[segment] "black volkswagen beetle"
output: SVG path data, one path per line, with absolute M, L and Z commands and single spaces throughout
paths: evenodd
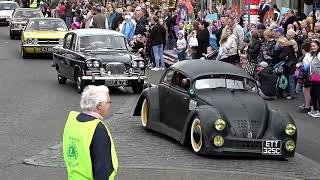
M 56 46 L 53 50 L 53 65 L 57 71 L 58 82 L 61 84 L 65 84 L 68 79 L 76 82 L 77 86 L 77 92 L 81 92 L 86 85 L 90 84 L 112 86 L 118 87 L 119 86 L 125 86 L 132 87 L 133 93 L 142 93 L 144 81 L 146 79 L 145 72 L 145 61 L 141 57 L 137 56 L 129 51 L 127 45 L 127 41 L 124 35 L 115 31 L 99 29 L 79 29 L 67 33 L 64 38 L 63 46 Z
M 134 116 L 141 116 L 141 123 L 144 128 L 156 131 L 171 137 L 183 144 L 190 143 L 193 151 L 197 154 L 244 156 L 273 157 L 283 159 L 294 156 L 296 146 L 297 134 L 295 123 L 289 114 L 270 109 L 267 104 L 258 94 L 258 88 L 254 79 L 239 68 L 230 64 L 216 61 L 198 60 L 190 60 L 177 63 L 166 70 L 161 79 L 159 85 L 145 84 L 146 89 L 142 93 L 139 99 L 134 112 Z

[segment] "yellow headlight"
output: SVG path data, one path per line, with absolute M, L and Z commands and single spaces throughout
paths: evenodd
M 224 138 L 222 136 L 218 135 L 214 137 L 214 145 L 217 147 L 221 147 L 224 143 Z
M 295 134 L 296 132 L 296 126 L 290 123 L 286 126 L 285 131 L 286 134 L 291 136 Z
M 288 140 L 285 144 L 285 146 L 286 150 L 290 152 L 294 150 L 295 148 L 295 142 L 292 140 Z
M 224 129 L 226 126 L 226 124 L 224 120 L 222 119 L 217 119 L 214 124 L 214 127 L 219 131 L 225 130 Z

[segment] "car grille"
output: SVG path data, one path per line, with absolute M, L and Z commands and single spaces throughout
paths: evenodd
M 38 39 L 38 44 L 59 44 L 59 39 Z
M 225 142 L 224 147 L 228 148 L 232 148 L 240 150 L 247 151 L 261 152 L 262 148 L 262 142 L 260 141 L 250 141 L 234 140 L 228 140 L 226 141 Z
M 242 137 L 247 138 L 257 138 L 257 136 L 261 127 L 262 123 L 262 121 L 256 120 L 235 120 L 235 125 L 239 132 L 242 136 Z
M 106 65 L 105 66 L 106 72 L 110 71 L 112 76 L 113 73 L 114 74 L 124 74 L 124 73 L 126 69 L 126 68 L 125 64 L 116 62 L 114 63 L 109 63 Z

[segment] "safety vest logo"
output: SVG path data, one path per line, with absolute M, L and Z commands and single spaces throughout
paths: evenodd
M 70 143 L 68 146 L 68 150 L 67 157 L 69 160 L 69 165 L 72 167 L 74 167 L 78 165 L 77 159 L 78 157 L 78 152 L 76 146 L 74 142 Z

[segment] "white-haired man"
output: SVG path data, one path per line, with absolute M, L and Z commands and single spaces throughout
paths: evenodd
M 68 180 L 113 180 L 117 172 L 118 165 L 118 161 L 112 137 L 108 128 L 101 120 L 108 114 L 111 104 L 109 93 L 109 89 L 105 86 L 94 86 L 90 85 L 85 88 L 82 94 L 80 104 L 81 110 L 82 112 L 71 111 L 68 118 L 64 129 L 63 138 L 63 150 L 64 160 L 67 167 L 68 176 Z

